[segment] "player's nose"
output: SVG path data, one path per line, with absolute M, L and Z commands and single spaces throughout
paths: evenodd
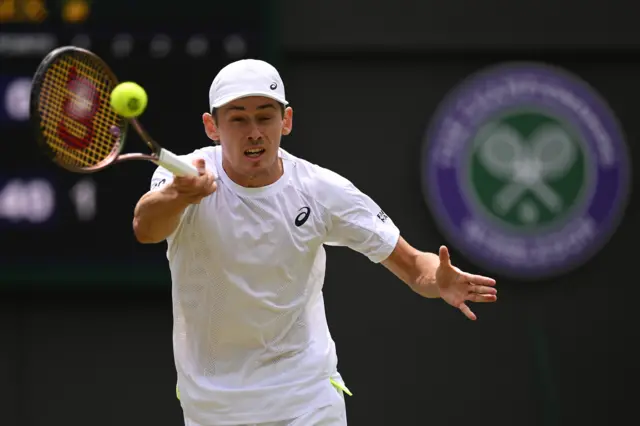
M 262 137 L 262 135 L 260 131 L 256 125 L 254 124 L 253 124 L 250 130 L 249 135 L 248 137 L 250 141 L 257 141 L 261 139 Z

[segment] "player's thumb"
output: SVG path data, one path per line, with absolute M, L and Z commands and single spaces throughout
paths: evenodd
M 198 170 L 199 174 L 204 174 L 206 169 L 205 162 L 203 159 L 199 158 L 192 160 L 192 163 L 197 170 Z
M 449 266 L 451 265 L 449 252 L 446 246 L 442 245 L 444 246 L 440 246 L 439 252 L 439 256 L 440 264 Z

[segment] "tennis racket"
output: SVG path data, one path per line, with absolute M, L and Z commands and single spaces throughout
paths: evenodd
M 31 92 L 30 117 L 36 132 L 36 139 L 41 150 L 56 164 L 72 172 L 81 173 L 91 173 L 99 171 L 115 163 L 131 160 L 147 160 L 165 168 L 178 176 L 199 176 L 198 171 L 193 165 L 181 159 L 155 142 L 136 119 L 128 119 L 116 113 L 110 105 L 110 93 L 119 84 L 116 76 L 104 61 L 95 54 L 87 50 L 71 46 L 56 48 L 42 60 L 34 76 Z M 129 123 L 151 150 L 151 154 L 135 153 L 122 154 Z

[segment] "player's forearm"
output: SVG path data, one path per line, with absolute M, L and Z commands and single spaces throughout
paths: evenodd
M 436 271 L 439 265 L 439 258 L 435 253 L 422 252 L 409 245 L 401 236 L 395 248 L 388 258 L 381 263 L 386 267 L 413 290 L 425 297 L 432 298 L 436 298 L 441 297 L 435 281 Z
M 148 193 L 143 196 L 137 204 L 134 212 L 133 227 L 136 238 L 139 242 L 147 244 L 157 243 L 165 240 L 168 236 L 174 232 L 179 223 L 181 215 L 185 209 L 190 203 L 182 197 L 169 185 L 161 190 Z

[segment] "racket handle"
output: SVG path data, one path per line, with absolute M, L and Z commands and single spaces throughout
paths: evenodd
M 163 167 L 177 176 L 192 176 L 196 177 L 199 176 L 198 170 L 191 164 L 185 161 L 166 149 L 161 149 L 158 155 L 158 159 L 155 163 L 162 167 Z

